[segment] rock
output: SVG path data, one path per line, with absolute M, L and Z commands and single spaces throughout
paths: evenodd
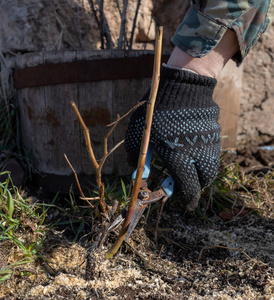
M 4 0 L 1 4 L 0 16 L 1 24 L 1 32 L 0 47 L 3 53 L 13 52 L 18 53 L 41 51 L 63 50 L 92 49 L 96 48 L 99 39 L 99 35 L 96 23 L 89 11 L 88 1 L 67 1 L 55 0 L 51 1 L 41 0 L 18 0 L 10 1 Z

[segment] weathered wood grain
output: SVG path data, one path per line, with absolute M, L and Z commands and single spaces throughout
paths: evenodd
M 109 80 L 97 82 L 80 82 L 72 84 L 61 84 L 18 89 L 18 97 L 20 110 L 22 138 L 24 147 L 32 154 L 32 162 L 35 169 L 41 173 L 60 175 L 71 175 L 72 171 L 65 161 L 63 154 L 66 153 L 72 164 L 78 174 L 94 175 L 95 173 L 87 153 L 83 133 L 69 101 L 74 101 L 90 131 L 91 140 L 97 160 L 101 159 L 103 155 L 103 136 L 110 130 L 105 126 L 114 121 L 117 114 L 122 115 L 128 111 L 140 100 L 150 84 L 150 78 L 145 79 L 117 80 Z M 50 52 L 22 55 L 17 62 L 17 68 L 24 68 L 38 65 L 60 63 L 104 58 L 123 57 L 125 53 L 114 51 L 74 51 L 56 52 Z M 104 165 L 102 174 L 114 174 L 123 175 L 132 172 L 126 162 L 126 155 L 123 145 L 112 154 L 108 158 Z M 125 118 L 118 126 L 108 140 L 108 150 L 112 149 L 118 142 L 124 139 L 128 118 Z M 132 51 L 131 56 L 137 56 L 140 52 Z M 98 70 L 90 68 L 90 72 L 97 74 Z

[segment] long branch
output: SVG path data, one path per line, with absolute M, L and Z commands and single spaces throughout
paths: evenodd
M 162 45 L 162 40 L 163 28 L 159 27 L 157 32 L 156 45 L 156 51 L 154 61 L 154 66 L 152 82 L 150 96 L 147 106 L 147 110 L 145 123 L 139 156 L 136 177 L 134 183 L 132 194 L 128 207 L 127 213 L 121 231 L 120 229 L 119 235 L 115 243 L 110 250 L 106 253 L 106 257 L 109 258 L 113 256 L 117 252 L 125 237 L 132 217 L 135 206 L 141 183 L 142 175 L 143 174 L 146 157 L 150 136 L 152 121 L 154 107 L 158 89 L 160 74 L 161 51 Z

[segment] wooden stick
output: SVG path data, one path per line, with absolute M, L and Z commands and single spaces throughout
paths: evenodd
M 157 94 L 160 76 L 161 51 L 162 45 L 162 40 L 163 28 L 159 27 L 157 32 L 156 45 L 156 51 L 154 61 L 154 66 L 152 82 L 150 96 L 147 105 L 146 119 L 143 134 L 139 156 L 136 178 L 135 177 L 134 184 L 132 194 L 128 207 L 127 213 L 121 230 L 117 239 L 115 243 L 110 250 L 106 253 L 106 257 L 110 258 L 117 252 L 125 237 L 132 217 L 136 202 L 139 191 L 143 173 L 150 136 L 152 121 L 154 107 Z

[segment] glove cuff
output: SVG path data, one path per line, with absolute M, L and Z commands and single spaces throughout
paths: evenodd
M 187 108 L 206 108 L 211 107 L 216 105 L 213 100 L 212 97 L 214 89 L 218 81 L 214 78 L 196 74 L 192 72 L 182 69 L 169 68 L 168 66 L 163 66 L 161 69 L 161 73 L 158 91 L 156 104 L 155 109 L 168 109 L 172 108 L 176 109 Z

